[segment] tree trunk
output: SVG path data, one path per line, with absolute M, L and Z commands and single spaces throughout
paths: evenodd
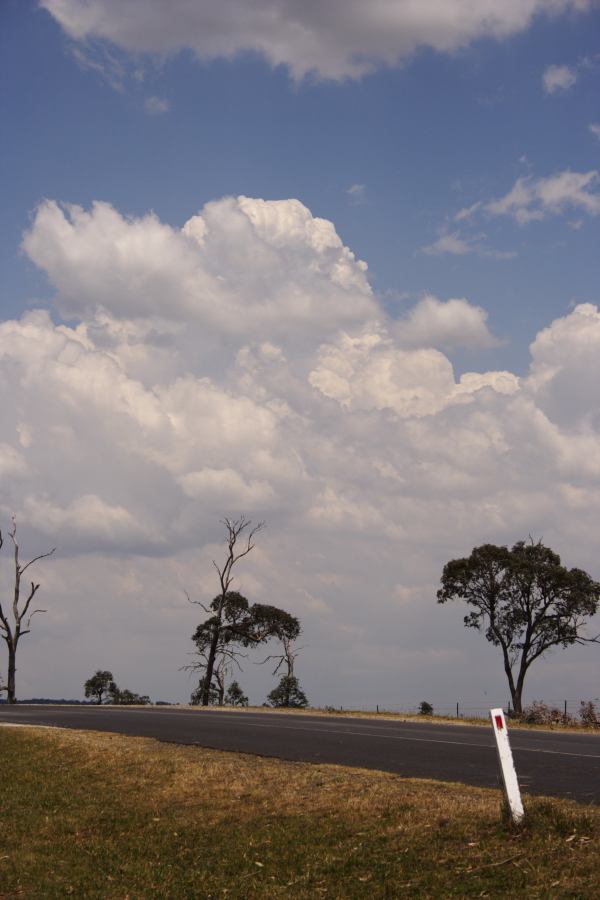
M 219 621 L 215 626 L 208 658 L 207 663 L 202 695 L 201 702 L 201 706 L 208 706 L 210 701 L 210 690 L 212 683 L 215 662 L 217 649 L 220 633 L 220 626 L 221 610 L 219 610 Z
M 516 716 L 520 716 L 522 713 L 522 684 L 512 691 L 512 695 L 513 711 Z
M 16 703 L 15 685 L 16 683 L 16 649 L 11 642 L 7 644 L 8 648 L 8 661 L 7 684 L 7 702 L 11 704 Z
M 504 667 L 508 682 L 513 706 L 513 710 L 516 715 L 521 715 L 522 709 L 521 709 L 522 679 L 520 672 L 516 686 L 514 679 L 507 648 L 503 646 L 502 647 L 504 663 Z
M 513 706 L 514 714 L 520 716 L 522 713 L 522 696 L 525 678 L 527 671 L 527 665 L 522 663 L 517 680 L 516 687 L 512 690 Z
M 224 705 L 225 685 L 225 673 L 219 665 L 215 671 L 215 678 L 217 683 L 218 689 L 218 696 L 217 698 L 218 706 L 222 707 Z

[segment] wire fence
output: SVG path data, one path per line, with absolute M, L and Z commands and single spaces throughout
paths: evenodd
M 462 700 L 433 702 L 432 700 L 408 701 L 397 705 L 377 704 L 362 707 L 358 710 L 348 706 L 325 706 L 326 711 L 359 712 L 406 714 L 413 715 L 425 712 L 446 718 L 483 719 L 489 718 L 489 710 L 493 708 L 502 708 L 507 716 L 512 713 L 512 701 L 505 698 L 486 699 L 475 701 Z M 552 709 L 557 710 L 566 717 L 571 716 L 576 717 L 579 713 L 584 698 L 541 700 L 536 698 L 536 702 L 540 702 Z M 592 702 L 600 704 L 600 698 L 590 698 Z M 524 702 L 524 707 L 528 707 L 528 702 Z

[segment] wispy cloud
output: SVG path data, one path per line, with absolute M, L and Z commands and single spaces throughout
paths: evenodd
M 459 222 L 470 218 L 480 209 L 482 205 L 482 201 L 478 201 L 470 206 L 462 209 L 454 216 L 454 221 Z
M 436 241 L 431 244 L 421 248 L 423 252 L 429 255 L 442 255 L 447 254 L 459 256 L 470 253 L 473 249 L 472 245 L 458 235 L 455 231 L 454 233 L 444 233 Z
M 443 231 L 438 239 L 431 244 L 421 248 L 421 252 L 434 256 L 450 255 L 461 256 L 472 253 L 492 259 L 501 260 L 511 259 L 516 256 L 516 252 L 499 250 L 488 246 L 485 241 L 486 235 L 482 234 L 466 237 L 462 235 L 457 231 L 453 232 Z M 474 204 L 473 214 L 481 204 Z
M 70 48 L 70 52 L 80 68 L 85 71 L 91 71 L 98 75 L 115 90 L 122 92 L 124 88 L 127 73 L 126 66 L 103 44 L 89 43 L 73 44 Z
M 365 201 L 366 197 L 366 185 L 364 184 L 357 183 L 352 185 L 346 189 L 346 194 L 356 203 L 360 203 Z
M 595 216 L 600 214 L 600 192 L 597 188 L 600 178 L 599 171 L 578 172 L 564 170 L 545 177 L 536 178 L 532 175 L 519 177 L 507 193 L 495 199 L 476 202 L 459 210 L 453 217 L 453 222 L 467 224 L 485 217 L 509 217 L 520 225 L 575 211 Z M 496 253 L 481 247 L 481 235 L 465 237 L 456 231 L 451 233 L 444 229 L 439 240 L 423 250 L 431 254 L 446 253 L 462 254 L 471 250 L 483 251 L 487 255 L 494 255 L 498 258 L 509 258 L 515 254 Z M 590 131 L 600 139 L 600 125 L 589 125 Z M 569 221 L 571 227 L 580 228 L 582 223 L 579 219 Z
M 545 92 L 551 95 L 565 93 L 571 89 L 579 79 L 579 75 L 595 68 L 600 61 L 600 54 L 596 54 L 591 56 L 585 56 L 578 58 L 575 62 L 570 64 L 552 65 L 547 66 L 542 75 L 542 84 Z
M 577 73 L 576 69 L 567 65 L 550 65 L 543 71 L 542 80 L 544 90 L 549 94 L 568 91 L 577 81 Z
M 169 111 L 170 107 L 168 100 L 155 96 L 150 96 L 145 99 L 144 106 L 146 112 L 152 115 L 158 115 L 163 114 Z
M 566 170 L 544 178 L 535 179 L 530 176 L 519 178 L 508 193 L 499 199 L 488 202 L 484 206 L 485 211 L 494 216 L 509 216 L 522 225 L 532 221 L 541 220 L 548 216 L 561 214 L 568 209 L 579 209 L 593 216 L 600 214 L 600 194 L 594 190 L 600 174 L 595 170 L 584 173 Z

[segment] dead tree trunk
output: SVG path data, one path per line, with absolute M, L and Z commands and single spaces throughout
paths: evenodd
M 30 632 L 31 618 L 38 612 L 45 612 L 45 610 L 37 608 L 30 611 L 31 602 L 40 586 L 32 581 L 25 602 L 21 598 L 21 582 L 24 572 L 37 561 L 53 554 L 55 550 L 37 556 L 24 565 L 20 565 L 19 552 L 19 546 L 16 539 L 16 520 L 14 515 L 9 533 L 14 549 L 14 587 L 10 613 L 6 613 L 0 600 L 0 635 L 7 645 L 8 653 L 8 662 L 6 690 L 8 703 L 16 704 L 16 661 L 18 644 L 21 638 Z M 3 537 L 0 530 L 0 549 L 3 545 Z
M 8 644 L 8 658 L 7 681 L 6 692 L 7 690 L 7 703 L 16 703 L 16 647 L 11 640 Z

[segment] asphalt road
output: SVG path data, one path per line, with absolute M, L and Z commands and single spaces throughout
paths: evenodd
M 367 719 L 269 713 L 210 711 L 178 709 L 0 705 L 0 723 L 48 725 L 119 733 L 156 738 L 165 741 L 315 763 L 334 763 L 393 772 L 406 777 L 422 777 L 492 787 L 498 787 L 498 770 L 495 746 L 491 728 Z M 586 803 L 600 804 L 600 735 L 523 731 L 514 729 L 510 735 L 519 781 L 524 792 L 568 797 Z

